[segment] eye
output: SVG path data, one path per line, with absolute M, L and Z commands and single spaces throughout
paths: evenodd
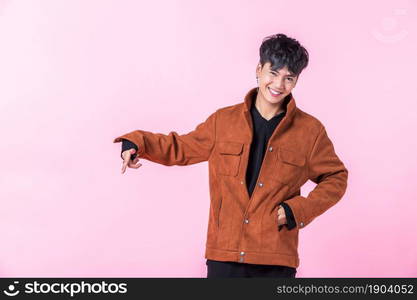
M 292 78 L 288 78 L 286 79 L 292 82 L 294 79 Z
M 273 72 L 271 72 L 269 73 L 275 76 L 275 73 Z

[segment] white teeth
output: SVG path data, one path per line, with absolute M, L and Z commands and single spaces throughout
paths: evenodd
M 276 95 L 281 94 L 280 92 L 277 92 L 273 90 L 270 88 L 269 88 L 272 93 Z

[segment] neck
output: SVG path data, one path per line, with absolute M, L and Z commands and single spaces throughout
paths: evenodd
M 262 97 L 259 92 L 255 100 L 255 105 L 259 112 L 262 116 L 264 119 L 269 120 L 275 116 L 285 111 L 283 107 L 284 97 L 280 102 L 276 103 L 271 103 L 262 98 Z

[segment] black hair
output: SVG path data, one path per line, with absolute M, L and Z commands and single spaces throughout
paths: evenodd
M 287 66 L 288 70 L 298 76 L 304 68 L 308 66 L 309 55 L 306 49 L 295 39 L 289 37 L 284 34 L 276 34 L 265 37 L 263 40 L 259 50 L 261 67 L 263 67 L 265 63 L 269 62 L 273 71 L 280 69 L 285 66 Z

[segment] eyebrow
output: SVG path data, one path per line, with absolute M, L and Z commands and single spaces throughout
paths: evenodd
M 296 77 L 296 75 L 292 73 L 288 74 L 284 76 L 295 77 Z M 276 73 L 280 73 L 276 71 L 270 69 L 270 71 Z

